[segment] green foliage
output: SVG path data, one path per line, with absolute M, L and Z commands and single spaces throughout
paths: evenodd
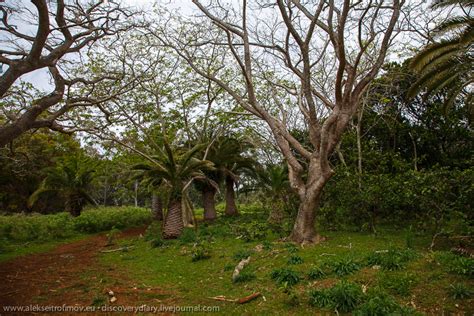
M 360 263 L 355 260 L 351 257 L 345 257 L 334 261 L 326 263 L 326 266 L 331 269 L 333 273 L 334 273 L 338 276 L 345 276 L 353 273 L 359 270 L 360 270 L 361 266 Z
M 314 290 L 310 291 L 309 296 L 309 301 L 310 305 L 321 308 L 331 308 L 333 304 L 330 291 L 329 289 L 324 289 L 322 290 Z
M 458 256 L 456 256 L 453 261 L 450 262 L 449 267 L 449 271 L 456 274 L 463 275 L 467 276 L 471 278 L 474 278 L 474 260 L 473 258 L 469 258 Z
M 69 237 L 79 233 L 93 233 L 111 230 L 114 228 L 120 229 L 147 224 L 151 219 L 151 214 L 149 210 L 141 208 L 127 207 L 114 207 L 106 208 L 102 207 L 85 211 L 78 217 L 72 217 L 67 213 L 61 213 L 50 215 L 22 215 L 0 216 L 0 238 L 12 241 L 54 240 Z
M 112 229 L 114 227 L 121 229 L 128 227 L 133 227 L 142 225 L 151 221 L 151 214 L 150 210 L 136 207 L 122 207 L 118 208 L 112 207 L 101 207 L 99 208 L 83 212 L 80 216 L 74 219 L 74 229 L 80 232 L 93 233 Z
M 303 260 L 300 256 L 296 255 L 291 255 L 288 260 L 287 263 L 291 265 L 294 265 L 303 264 Z
M 363 293 L 361 287 L 357 284 L 345 281 L 341 281 L 334 286 L 330 290 L 330 296 L 332 300 L 334 306 L 338 311 L 347 312 L 351 311 L 361 302 L 363 297 Z
M 114 244 L 117 236 L 120 232 L 121 231 L 114 227 L 108 232 L 107 237 L 107 245 L 109 246 Z
M 159 236 L 150 240 L 150 246 L 153 248 L 160 248 L 166 245 L 163 239 Z
M 449 292 L 452 298 L 455 299 L 466 299 L 470 298 L 472 294 L 472 290 L 467 286 L 463 283 L 456 283 L 451 285 L 450 284 Z
M 295 244 L 291 243 L 286 243 L 285 246 L 285 248 L 289 253 L 294 254 L 297 252 L 298 252 L 298 248 Z
M 368 265 L 378 265 L 382 267 L 382 269 L 390 271 L 399 270 L 404 268 L 407 262 L 414 259 L 417 255 L 415 251 L 410 249 L 401 250 L 399 249 L 391 248 L 386 251 L 376 251 L 372 253 L 366 258 Z
M 378 289 L 373 289 L 367 296 L 366 301 L 355 310 L 354 310 L 353 314 L 359 316 L 374 316 L 397 315 L 409 315 L 414 313 L 411 309 L 405 307 L 401 307 L 394 299 L 382 291 Z
M 323 279 L 326 275 L 324 271 L 321 267 L 315 266 L 309 270 L 309 271 L 307 275 L 308 279 L 313 280 Z
M 246 259 L 251 256 L 253 252 L 252 250 L 242 249 L 234 253 L 233 258 L 235 260 L 238 262 L 239 262 L 244 259 Z
M 184 228 L 182 233 L 179 238 L 179 241 L 183 244 L 195 243 L 197 241 L 198 237 L 195 229 L 193 228 Z
M 224 272 L 233 271 L 235 267 L 233 264 L 228 263 L 228 264 L 225 265 L 223 269 Z
M 210 250 L 207 246 L 201 243 L 200 244 L 196 244 L 192 249 L 191 254 L 191 260 L 192 262 L 196 262 L 202 260 L 208 259 L 211 257 Z
M 279 268 L 281 269 L 276 269 L 271 272 L 271 278 L 275 281 L 280 285 L 287 284 L 287 286 L 291 286 L 295 285 L 300 282 L 301 278 L 298 272 L 288 268 Z
M 33 206 L 40 197 L 45 193 L 53 191 L 64 197 L 65 203 L 65 209 L 73 215 L 78 216 L 87 202 L 96 205 L 96 203 L 88 192 L 90 186 L 93 179 L 94 166 L 89 158 L 81 156 L 68 156 L 59 164 L 54 168 L 49 169 L 46 177 L 34 193 L 33 192 L 28 201 L 28 207 Z
M 244 283 L 252 280 L 256 278 L 256 276 L 254 272 L 248 270 L 248 268 L 244 268 L 239 274 L 238 276 L 233 279 L 233 283 Z
M 144 237 L 146 241 L 149 241 L 161 236 L 161 223 L 156 221 L 155 221 L 148 225 L 148 226 L 145 232 Z
M 473 279 L 474 275 L 474 259 L 460 256 L 454 254 L 449 252 L 435 252 L 435 260 L 439 263 L 445 267 L 445 269 L 452 273 L 467 276 Z
M 345 313 L 353 311 L 363 300 L 363 293 L 361 288 L 359 285 L 349 282 L 345 281 L 341 281 L 331 288 L 327 289 L 310 291 L 309 295 L 310 297 L 310 304 L 317 307 L 324 308 L 334 308 L 340 312 L 345 312 Z
M 237 234 L 239 234 L 243 240 L 247 242 L 261 240 L 266 238 L 267 234 L 267 225 L 264 223 L 259 222 L 255 221 L 252 221 L 252 222 L 238 226 L 237 229 Z
M 384 274 L 386 273 L 380 275 L 379 280 L 379 284 L 384 288 L 389 290 L 395 294 L 403 296 L 407 296 L 411 294 L 411 290 L 417 281 L 414 275 L 406 273 L 402 275 L 398 274 Z

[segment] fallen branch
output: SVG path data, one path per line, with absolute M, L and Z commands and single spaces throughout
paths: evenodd
M 259 292 L 257 292 L 243 298 L 237 300 L 237 303 L 240 304 L 244 304 L 253 300 L 261 296 L 261 293 Z
M 127 247 L 116 248 L 118 249 L 105 250 L 99 251 L 102 253 L 108 253 L 120 251 L 127 250 L 132 248 L 135 246 L 125 246 Z
M 249 302 L 261 296 L 261 294 L 260 292 L 256 292 L 245 297 L 238 299 L 231 299 L 224 297 L 226 296 L 221 295 L 213 297 L 209 297 L 209 299 L 211 299 L 219 301 L 224 301 L 231 302 L 239 304 L 244 304 Z

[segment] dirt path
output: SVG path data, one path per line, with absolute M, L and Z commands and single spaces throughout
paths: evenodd
M 159 289 L 140 286 L 136 284 L 117 269 L 113 267 L 105 267 L 98 262 L 98 253 L 106 247 L 107 237 L 103 234 L 90 237 L 83 240 L 59 246 L 50 252 L 23 256 L 4 262 L 0 263 L 0 306 L 23 306 L 34 305 L 49 306 L 53 305 L 60 306 L 64 304 L 70 306 L 102 306 L 109 303 L 108 291 L 112 290 L 118 301 L 113 304 L 127 306 L 170 304 L 170 295 Z M 138 236 L 144 232 L 144 228 L 134 228 L 122 232 L 119 238 Z M 4 315 L 4 311 L 0 310 L 0 315 Z M 6 313 L 10 315 L 16 313 Z

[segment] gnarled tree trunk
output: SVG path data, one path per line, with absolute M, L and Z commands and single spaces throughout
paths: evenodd
M 168 207 L 168 211 L 165 219 L 163 231 L 163 238 L 167 239 L 171 239 L 178 238 L 182 232 L 184 227 L 183 223 L 182 210 L 182 203 L 181 199 L 174 198 L 170 200 Z
M 315 221 L 323 188 L 331 177 L 333 172 L 329 167 L 321 168 L 321 161 L 317 159 L 311 161 L 308 168 L 308 178 L 304 186 L 305 187 L 298 188 L 298 192 L 300 200 L 300 204 L 294 226 L 291 235 L 288 237 L 293 241 L 299 243 L 317 243 L 321 241 L 321 237 L 317 232 L 315 228 Z
M 159 221 L 163 220 L 163 207 L 161 199 L 156 193 L 153 193 L 152 196 L 152 210 L 153 216 L 155 220 Z
M 226 198 L 225 215 L 229 216 L 233 216 L 238 215 L 238 211 L 235 200 L 234 181 L 231 176 L 227 176 L 225 181 L 226 183 Z
M 214 220 L 218 217 L 217 216 L 215 205 L 215 201 L 216 189 L 212 187 L 207 187 L 209 188 L 205 188 L 202 192 L 203 205 L 204 211 L 204 220 Z

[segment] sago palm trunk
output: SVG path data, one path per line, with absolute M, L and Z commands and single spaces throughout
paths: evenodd
M 202 192 L 203 205 L 204 211 L 204 220 L 214 220 L 218 217 L 217 216 L 215 205 L 215 198 L 216 190 L 215 188 L 209 187 L 210 188 L 205 188 Z
M 228 216 L 233 216 L 238 215 L 238 211 L 235 200 L 234 181 L 231 176 L 227 176 L 226 179 L 226 199 L 225 214 Z
M 80 216 L 83 206 L 82 207 L 82 202 L 80 198 L 74 195 L 73 195 L 66 198 L 65 206 L 65 210 L 70 213 L 73 217 L 77 217 Z
M 159 221 L 163 220 L 163 207 L 161 199 L 158 195 L 158 194 L 153 193 L 152 196 L 152 210 L 153 216 L 155 220 Z
M 183 223 L 182 210 L 182 202 L 180 198 L 175 198 L 170 200 L 164 224 L 163 233 L 163 239 L 171 239 L 178 238 L 182 232 L 184 227 Z

